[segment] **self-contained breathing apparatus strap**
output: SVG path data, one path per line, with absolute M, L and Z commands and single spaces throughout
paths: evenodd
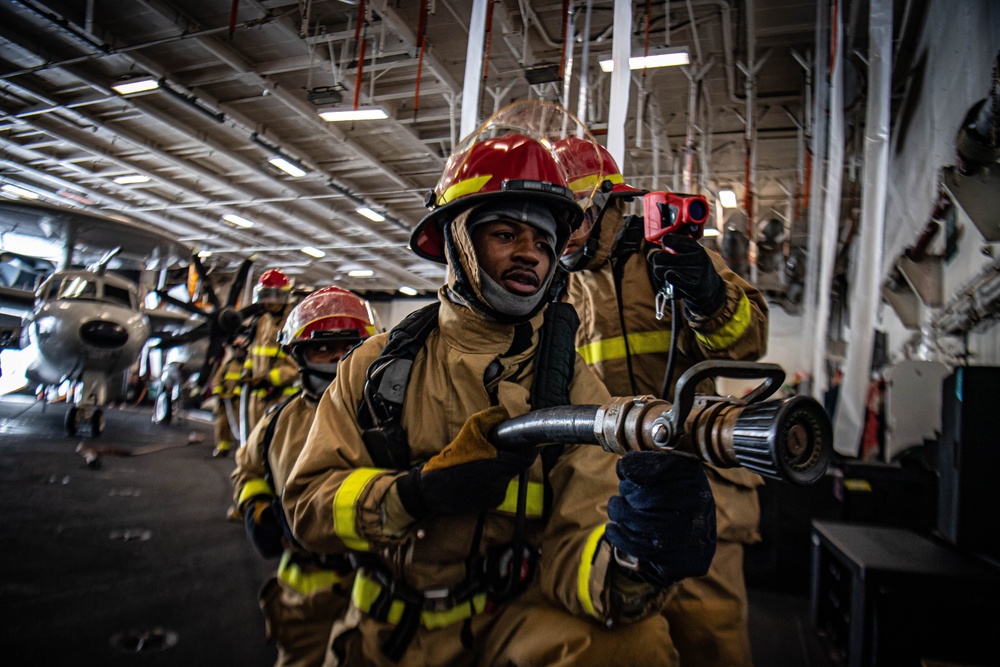
M 269 453 L 280 415 L 283 411 L 296 396 L 291 396 L 266 411 L 265 417 L 271 417 L 262 434 L 261 449 L 261 456 L 264 469 L 264 480 L 277 492 L 271 503 L 272 509 L 280 524 L 285 538 L 288 544 L 304 552 L 304 548 L 295 540 L 281 502 L 280 496 L 275 488 L 273 472 L 269 462 Z
M 358 421 L 364 430 L 361 437 L 375 466 L 407 470 L 412 464 L 406 435 L 401 426 L 402 406 L 413 360 L 437 322 L 439 303 L 433 303 L 412 313 L 393 329 L 380 356 L 369 366 L 363 400 L 358 409 Z M 528 484 L 526 471 L 519 477 L 514 541 L 508 546 L 489 551 L 477 567 L 470 568 L 469 576 L 452 591 L 434 591 L 450 601 L 475 609 L 482 606 L 472 602 L 486 595 L 486 609 L 519 595 L 533 578 L 538 552 L 524 543 Z M 575 309 L 569 303 L 553 302 L 548 305 L 540 332 L 530 401 L 533 409 L 568 405 L 576 358 L 575 337 L 579 322 Z M 374 560 L 354 554 L 360 566 L 376 578 L 381 589 L 365 611 L 377 619 L 388 620 L 393 603 L 404 605 L 397 626 L 382 646 L 383 653 L 395 662 L 400 659 L 420 625 L 431 599 L 426 592 L 413 591 L 389 577 Z M 551 491 L 547 483 L 548 473 L 562 452 L 561 444 L 543 448 L 541 455 L 546 483 L 546 507 L 551 506 Z
M 409 446 L 401 425 L 402 410 L 406 387 L 413 361 L 430 333 L 437 325 L 439 302 L 434 302 L 415 311 L 402 320 L 391 332 L 386 345 L 377 359 L 369 366 L 361 404 L 358 409 L 358 422 L 363 430 L 362 437 L 366 448 L 375 466 L 381 468 L 406 469 L 410 467 Z

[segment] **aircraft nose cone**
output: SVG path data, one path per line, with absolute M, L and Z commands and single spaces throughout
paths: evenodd
M 80 328 L 80 337 L 86 344 L 101 348 L 113 349 L 123 347 L 128 340 L 128 334 L 124 327 L 116 323 L 98 320 L 85 323 Z

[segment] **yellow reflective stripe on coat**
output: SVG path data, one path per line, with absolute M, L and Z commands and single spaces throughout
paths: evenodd
M 334 532 L 350 550 L 370 551 L 370 545 L 358 535 L 356 527 L 356 505 L 369 482 L 385 470 L 374 468 L 359 468 L 350 474 L 339 487 L 335 495 L 332 506 L 334 525 Z
M 536 482 L 529 482 L 528 485 L 526 504 L 526 516 L 531 517 L 542 517 L 544 509 L 544 484 Z M 503 501 L 496 509 L 503 512 L 515 513 L 517 508 L 517 497 L 519 484 L 519 480 L 515 477 L 510 483 L 507 488 L 505 497 Z
M 596 609 L 590 594 L 590 581 L 592 566 L 600 541 L 604 534 L 606 526 L 601 524 L 589 535 L 584 547 L 578 572 L 578 596 L 585 611 L 590 615 L 596 618 L 601 617 Z
M 268 374 L 269 379 L 274 386 L 279 386 L 283 384 L 282 377 L 280 369 L 271 369 Z
M 242 377 L 242 372 L 226 372 L 222 378 L 226 381 L 239 381 Z
M 485 608 L 487 600 L 487 594 L 483 592 L 475 595 L 468 600 L 458 604 L 449 609 L 441 611 L 422 610 L 420 614 L 420 622 L 422 626 L 430 630 L 445 627 L 464 620 L 476 614 L 482 613 Z M 383 586 L 360 572 L 356 575 L 352 591 L 352 602 L 361 612 L 368 613 L 372 606 L 383 590 Z M 391 603 L 385 622 L 392 624 L 398 624 L 401 620 L 405 605 L 401 599 L 394 599 Z
M 292 552 L 286 549 L 283 553 L 278 567 L 277 578 L 295 591 L 303 595 L 311 595 L 319 591 L 329 589 L 343 580 L 340 574 L 331 570 L 321 569 L 311 572 L 306 572 L 296 563 L 291 560 Z
M 251 497 L 263 495 L 276 496 L 272 487 L 264 478 L 255 478 L 247 481 L 241 489 L 237 505 L 241 507 L 243 503 Z
M 588 366 L 610 360 L 626 358 L 625 336 L 618 336 L 591 342 L 576 349 Z M 627 334 L 628 348 L 632 355 L 647 354 L 669 352 L 671 337 L 669 331 L 647 331 Z
M 251 355 L 270 357 L 278 357 L 281 351 L 279 346 L 252 346 Z
M 707 348 L 714 351 L 723 350 L 732 346 L 747 330 L 751 322 L 751 310 L 750 303 L 745 294 L 741 294 L 741 299 L 732 318 L 716 332 L 711 334 L 695 333 L 696 338 Z

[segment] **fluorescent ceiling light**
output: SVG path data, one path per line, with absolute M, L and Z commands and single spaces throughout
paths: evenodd
M 370 277 L 374 275 L 374 271 L 369 269 L 358 269 L 354 270 L 351 270 L 347 273 L 349 277 Z
M 720 236 L 720 233 L 718 229 L 714 227 L 705 227 L 703 230 L 703 236 L 707 238 Z
M 254 226 L 253 222 L 239 216 L 232 214 L 226 214 L 222 216 L 222 219 L 230 223 L 239 227 L 245 228 L 249 228 Z
M 128 95 L 157 89 L 159 86 L 158 80 L 149 76 L 128 79 L 112 85 L 112 89 L 121 95 Z
M 201 250 L 203 251 L 199 251 L 198 256 L 201 258 L 207 258 L 212 256 L 213 255 L 213 251 Z
M 737 200 L 734 191 L 730 190 L 719 190 L 719 196 L 720 202 L 723 208 L 737 208 Z
M 0 189 L 14 196 L 25 199 L 34 200 L 39 199 L 39 195 L 32 191 L 10 184 L 4 184 Z
M 150 180 L 147 176 L 139 174 L 132 174 L 130 175 L 125 175 L 114 178 L 114 182 L 122 185 L 146 183 Z
M 634 70 L 672 66 L 686 65 L 690 63 L 690 58 L 686 47 L 664 49 L 657 53 L 646 56 L 634 56 L 629 58 L 629 70 Z M 599 61 L 600 67 L 605 72 L 613 71 L 614 63 L 612 59 Z
M 297 178 L 304 176 L 307 172 L 297 165 L 285 158 L 280 156 L 272 156 L 267 160 L 270 164 L 291 176 Z
M 367 106 L 354 109 L 327 109 L 319 112 L 320 117 L 327 122 L 335 122 L 361 120 L 377 120 L 389 118 L 384 110 L 379 107 L 373 106 Z
M 301 252 L 316 258 L 320 258 L 325 256 L 325 252 L 317 248 L 310 246 L 305 247 L 301 248 Z
M 12 231 L 5 233 L 0 241 L 0 248 L 13 253 L 53 261 L 57 261 L 63 257 L 63 241 L 21 234 Z
M 409 286 L 401 286 L 398 291 L 409 296 L 414 296 L 418 294 L 417 290 Z
M 371 209 L 367 207 L 359 207 L 355 211 L 372 221 L 377 222 L 381 222 L 385 220 L 384 216 Z

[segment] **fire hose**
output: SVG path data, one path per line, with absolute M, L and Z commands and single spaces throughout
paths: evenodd
M 620 456 L 630 451 L 658 451 L 690 456 L 718 467 L 742 467 L 766 477 L 802 485 L 811 485 L 823 477 L 832 455 L 832 429 L 826 412 L 815 399 L 804 395 L 765 401 L 778 390 L 785 377 L 784 369 L 774 364 L 713 360 L 699 363 L 687 370 L 676 383 L 674 403 L 650 396 L 613 397 L 603 405 L 574 405 L 536 410 L 501 423 L 490 433 L 490 440 L 499 448 L 515 448 L 551 444 L 593 444 Z M 742 398 L 715 396 L 694 393 L 701 381 L 720 377 L 743 379 L 763 378 L 763 382 Z

